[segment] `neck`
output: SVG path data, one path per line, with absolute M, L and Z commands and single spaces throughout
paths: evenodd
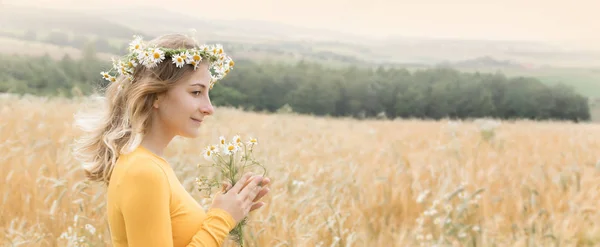
M 152 126 L 145 134 L 143 139 L 140 145 L 152 152 L 162 157 L 164 150 L 175 136 L 171 134 L 163 128 L 158 121 L 153 121 Z

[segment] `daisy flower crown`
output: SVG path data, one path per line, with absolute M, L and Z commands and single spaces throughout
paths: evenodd
M 156 45 L 149 45 L 145 44 L 141 36 L 134 36 L 134 40 L 130 42 L 128 49 L 129 53 L 117 60 L 112 59 L 113 66 L 108 72 L 104 71 L 100 73 L 104 79 L 110 82 L 116 82 L 117 80 L 113 73 L 127 77 L 132 82 L 136 66 L 141 65 L 151 69 L 168 58 L 170 58 L 175 67 L 181 68 L 186 65 L 192 65 L 195 71 L 202 61 L 209 61 L 209 69 L 211 76 L 210 88 L 212 88 L 215 82 L 222 79 L 232 70 L 234 63 L 232 59 L 225 53 L 221 44 L 205 45 L 189 49 L 183 48 L 175 49 L 159 47 Z

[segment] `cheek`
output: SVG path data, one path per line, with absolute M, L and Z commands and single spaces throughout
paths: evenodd
M 177 97 L 173 97 L 167 102 L 160 107 L 159 110 L 162 120 L 172 127 L 179 126 L 183 124 L 187 124 L 187 122 L 191 116 L 191 113 L 193 113 L 193 101 L 190 100 L 191 97 L 186 97 L 185 95 L 181 95 Z

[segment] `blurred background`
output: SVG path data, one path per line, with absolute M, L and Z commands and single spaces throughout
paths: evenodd
M 208 174 L 194 165 L 203 162 L 202 149 L 223 136 L 258 137 L 256 156 L 267 168 L 273 185 L 265 206 L 252 215 L 248 246 L 431 246 L 444 242 L 450 246 L 600 246 L 599 176 L 600 122 L 600 41 L 599 0 L 419 0 L 318 0 L 226 0 L 222 1 L 92 0 L 0 0 L 0 157 L 0 246 L 110 246 L 111 238 L 105 215 L 104 188 L 89 183 L 83 176 L 81 164 L 72 156 L 71 145 L 82 132 L 74 126 L 73 116 L 92 102 L 87 96 L 100 92 L 106 84 L 99 73 L 112 68 L 111 58 L 123 56 L 134 35 L 141 35 L 146 40 L 168 33 L 192 34 L 200 43 L 220 43 L 235 62 L 235 68 L 210 91 L 212 102 L 218 109 L 212 119 L 203 123 L 200 139 L 176 139 L 164 153 L 186 190 L 206 208 L 211 202 L 196 190 L 195 178 Z
M 147 40 L 163 34 L 176 32 L 193 35 L 201 42 L 223 44 L 227 53 L 236 60 L 236 68 L 211 94 L 216 105 L 241 107 L 247 110 L 272 112 L 281 111 L 307 114 L 364 118 L 476 118 L 485 116 L 498 118 L 559 119 L 578 121 L 598 121 L 600 114 L 600 24 L 595 16 L 600 2 L 592 0 L 565 1 L 561 0 L 497 1 L 458 0 L 454 1 L 432 0 L 415 1 L 293 0 L 164 1 L 118 0 L 90 1 L 60 0 L 0 0 L 0 92 L 5 93 L 69 97 L 93 93 L 104 85 L 98 71 L 111 67 L 110 58 L 124 55 L 128 44 L 134 35 L 141 35 Z

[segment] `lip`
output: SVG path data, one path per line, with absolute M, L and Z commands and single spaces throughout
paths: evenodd
M 200 123 L 204 120 L 193 118 L 191 118 L 192 120 L 198 123 Z

